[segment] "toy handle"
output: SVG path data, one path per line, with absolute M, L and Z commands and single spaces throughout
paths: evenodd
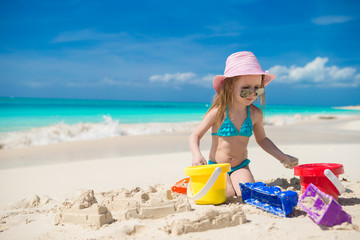
M 339 191 L 340 195 L 346 191 L 344 186 L 343 185 L 339 180 L 333 173 L 333 172 L 328 169 L 325 169 L 324 171 L 324 175 L 332 182 L 337 189 Z
M 212 187 L 218 178 L 221 172 L 221 167 L 216 167 L 213 173 L 207 182 L 204 186 L 197 194 L 193 195 L 192 196 L 191 187 L 191 179 L 189 182 L 187 190 L 187 196 L 191 198 L 193 200 L 199 200 L 204 197 L 207 193 Z

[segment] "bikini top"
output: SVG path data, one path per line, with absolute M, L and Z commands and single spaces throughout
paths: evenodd
M 217 133 L 211 133 L 211 135 L 224 136 L 222 137 L 241 136 L 250 137 L 252 134 L 253 130 L 253 126 L 252 121 L 250 115 L 250 109 L 248 105 L 247 108 L 247 117 L 244 121 L 239 132 L 237 130 L 235 126 L 228 116 L 228 107 L 226 111 L 226 116 L 224 121 L 220 127 Z

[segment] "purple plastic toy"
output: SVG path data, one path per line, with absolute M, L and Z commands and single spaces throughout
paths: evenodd
M 310 183 L 299 201 L 298 205 L 305 211 L 307 212 L 309 216 L 315 223 L 328 226 L 332 226 L 336 225 L 341 224 L 345 222 L 351 223 L 351 216 L 344 211 L 342 209 L 341 205 L 331 196 L 321 191 L 311 183 Z

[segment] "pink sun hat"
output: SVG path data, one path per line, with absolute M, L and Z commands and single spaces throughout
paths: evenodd
M 257 59 L 253 53 L 248 51 L 243 51 L 234 53 L 228 57 L 226 61 L 226 65 L 224 75 L 218 75 L 214 77 L 213 82 L 213 86 L 217 93 L 219 93 L 220 88 L 225 79 L 231 77 L 243 75 L 265 75 L 264 82 L 265 87 L 269 83 L 274 79 L 275 79 L 275 75 L 268 73 L 268 71 L 263 71 Z

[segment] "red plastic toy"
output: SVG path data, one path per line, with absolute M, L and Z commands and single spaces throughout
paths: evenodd
M 300 180 L 302 192 L 303 194 L 311 182 L 313 184 L 319 189 L 319 190 L 334 197 L 335 200 L 338 200 L 338 197 L 340 194 L 336 186 L 325 176 L 324 171 L 325 169 L 329 169 L 338 178 L 340 174 L 344 173 L 343 165 L 334 163 L 316 163 L 312 164 L 306 164 L 295 166 L 294 171 L 294 175 L 300 176 Z
M 174 192 L 183 194 L 187 194 L 187 189 L 190 178 L 188 177 L 186 178 L 185 178 L 177 182 L 176 183 L 173 187 L 172 185 L 171 191 Z

